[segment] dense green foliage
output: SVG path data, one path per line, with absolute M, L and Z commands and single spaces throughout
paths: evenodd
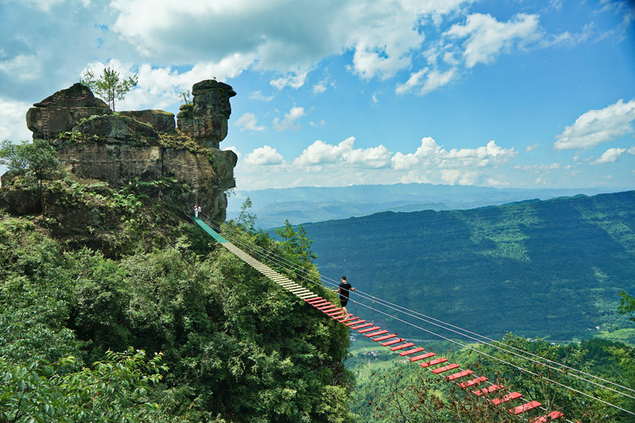
M 162 190 L 162 183 L 135 184 L 116 192 L 102 186 L 88 187 L 58 181 L 46 185 L 48 200 L 54 205 L 48 218 L 0 216 L 0 376 L 3 381 L 0 391 L 0 422 L 55 421 L 134 421 L 287 422 L 349 422 L 348 388 L 353 382 L 342 363 L 349 342 L 345 329 L 279 288 L 223 248 L 218 248 L 202 231 L 181 220 L 173 189 Z M 243 235 L 294 262 L 305 264 L 310 252 L 291 248 L 262 234 L 248 231 Z M 89 214 L 97 207 L 99 220 Z M 77 224 L 69 232 L 69 219 Z M 291 230 L 290 239 L 298 239 Z
M 589 197 L 581 196 L 460 211 L 401 213 L 383 213 L 365 217 L 303 225 L 313 241 L 312 249 L 318 256 L 318 265 L 322 274 L 334 279 L 345 273 L 359 294 L 363 291 L 471 330 L 498 337 L 509 331 L 528 336 L 537 336 L 558 340 L 590 337 L 599 325 L 603 329 L 616 329 L 630 323 L 617 313 L 620 291 L 635 292 L 635 191 Z M 390 327 L 405 335 L 411 332 L 397 322 L 390 322 Z
M 629 387 L 635 383 L 634 367 L 635 349 L 624 344 L 597 339 L 586 341 L 580 344 L 557 345 L 541 340 L 528 341 L 508 333 L 501 341 L 500 345 L 511 351 L 510 346 L 532 353 L 534 362 L 489 346 L 471 345 L 472 350 L 443 351 L 442 356 L 473 370 L 480 376 L 487 376 L 490 382 L 506 386 L 504 393 L 515 391 L 523 395 L 523 401 L 537 400 L 544 406 L 519 417 L 510 415 L 507 410 L 522 403 L 520 399 L 498 407 L 486 401 L 504 395 L 493 393 L 484 397 L 477 397 L 408 361 L 395 358 L 395 354 L 372 346 L 355 350 L 346 365 L 355 373 L 358 383 L 354 392 L 352 409 L 360 416 L 360 420 L 384 423 L 399 421 L 448 423 L 453 422 L 524 422 L 553 410 L 563 412 L 569 421 L 634 422 L 634 416 L 607 405 L 606 402 L 635 413 L 635 403 L 631 398 L 597 386 L 598 379 L 587 376 L 593 374 Z M 535 362 L 547 363 L 544 359 L 566 364 L 569 368 L 558 371 Z M 571 368 L 582 370 L 588 374 L 577 373 L 578 378 L 572 376 Z M 590 379 L 593 383 L 584 382 L 581 378 Z M 621 390 L 631 396 L 632 392 Z

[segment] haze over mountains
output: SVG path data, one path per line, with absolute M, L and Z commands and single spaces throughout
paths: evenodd
M 391 212 L 378 213 L 370 216 L 307 224 L 303 226 L 313 241 L 312 250 L 318 255 L 317 263 L 322 275 L 338 281 L 341 275 L 347 275 L 359 293 L 364 292 L 482 334 L 498 337 L 509 331 L 525 336 L 539 336 L 557 340 L 590 337 L 597 328 L 614 329 L 629 325 L 624 316 L 617 316 L 620 290 L 635 294 L 635 191 L 618 193 L 531 201 L 466 210 L 399 213 Z M 404 335 L 417 336 L 423 335 L 392 320 L 388 326 Z M 469 201 L 478 202 L 474 191 L 466 189 Z
M 385 211 L 393 211 L 450 210 L 467 209 L 533 199 L 543 200 L 563 196 L 571 196 L 579 194 L 593 195 L 608 191 L 599 188 L 577 189 L 536 189 L 494 188 L 470 186 L 419 184 L 395 184 L 393 185 L 357 185 L 345 187 L 304 187 L 256 190 L 236 190 L 229 199 L 227 213 L 228 219 L 236 218 L 245 199 L 249 197 L 252 202 L 251 212 L 258 216 L 257 223 L 262 229 L 282 226 L 287 218 L 293 224 L 299 224 L 346 218 L 354 216 L 363 216 Z

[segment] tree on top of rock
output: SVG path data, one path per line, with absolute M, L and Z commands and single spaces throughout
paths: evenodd
M 86 70 L 82 75 L 80 83 L 90 88 L 96 94 L 106 100 L 113 111 L 115 111 L 115 99 L 119 100 L 123 100 L 128 92 L 138 84 L 138 75 L 134 74 L 130 77 L 126 79 L 122 79 L 117 71 L 107 66 L 103 71 L 102 75 L 97 78 L 91 70 Z

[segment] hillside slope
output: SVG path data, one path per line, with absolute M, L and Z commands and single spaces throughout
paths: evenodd
M 594 195 L 604 192 L 597 189 L 528 189 L 480 187 L 476 186 L 438 185 L 418 183 L 378 185 L 357 185 L 342 187 L 300 187 L 246 191 L 236 190 L 228 200 L 227 217 L 236 218 L 245 199 L 249 197 L 252 203 L 252 212 L 258 216 L 258 225 L 262 228 L 282 226 L 287 219 L 293 224 L 298 224 L 348 218 L 354 216 L 365 216 L 385 211 L 406 212 L 429 210 L 445 210 L 468 209 L 493 205 L 499 205 L 529 199 L 548 199 L 579 194 Z
M 498 336 L 510 330 L 523 336 L 540 336 L 562 339 L 591 336 L 589 329 L 612 327 L 626 322 L 616 314 L 619 290 L 635 291 L 635 191 L 620 193 L 573 197 L 513 204 L 461 211 L 397 213 L 390 212 L 357 218 L 304 225 L 313 242 L 313 250 L 318 256 L 317 262 L 322 274 L 335 279 L 344 273 L 357 289 L 480 333 Z M 408 334 L 408 328 L 399 328 L 399 322 L 392 322 L 391 327 Z

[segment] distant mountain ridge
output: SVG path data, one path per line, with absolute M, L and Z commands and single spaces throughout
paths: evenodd
M 510 330 L 524 336 L 538 336 L 562 339 L 586 337 L 598 326 L 604 329 L 629 324 L 623 316 L 617 316 L 620 290 L 635 294 L 635 191 L 589 196 L 584 195 L 540 201 L 523 201 L 518 203 L 467 210 L 400 213 L 388 212 L 359 217 L 303 225 L 313 242 L 312 249 L 318 256 L 317 263 L 323 275 L 337 280 L 342 275 L 347 275 L 352 284 L 362 291 L 483 334 L 498 336 Z M 412 330 L 391 321 L 390 327 L 404 335 Z
M 282 226 L 287 218 L 292 224 L 299 224 L 346 218 L 354 216 L 363 216 L 385 211 L 410 211 L 468 209 L 532 199 L 544 200 L 557 197 L 581 194 L 594 195 L 607 191 L 598 188 L 578 189 L 533 189 L 499 188 L 447 185 L 416 184 L 375 185 L 356 185 L 345 187 L 303 187 L 246 191 L 237 189 L 228 200 L 227 214 L 230 219 L 238 216 L 242 204 L 248 196 L 252 202 L 251 212 L 258 216 L 257 224 L 262 228 L 269 228 Z

